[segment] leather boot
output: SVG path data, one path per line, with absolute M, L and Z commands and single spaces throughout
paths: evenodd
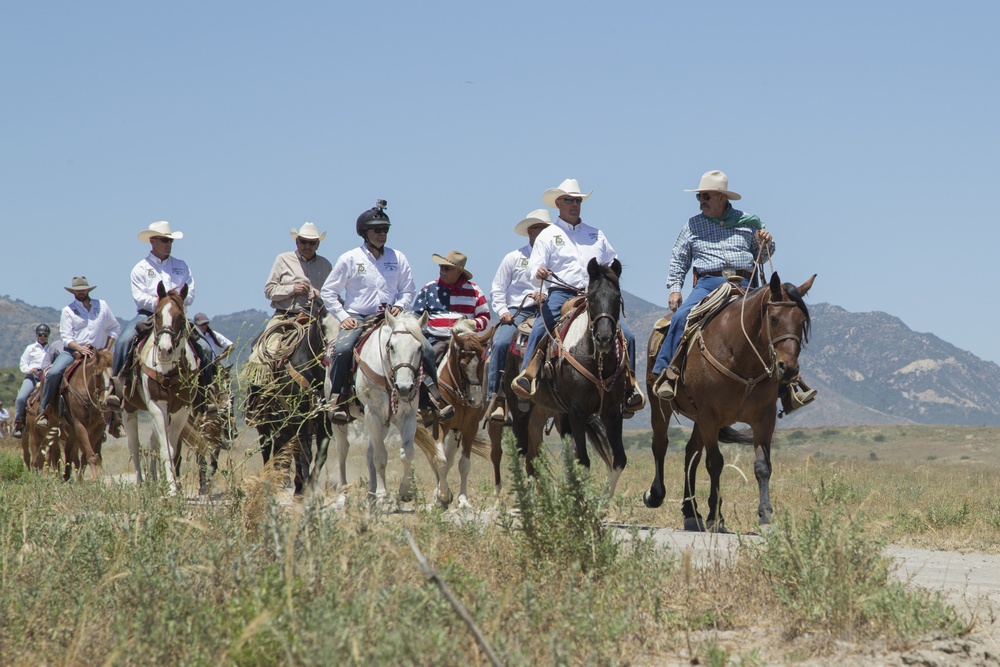
M 441 395 L 437 386 L 430 377 L 424 377 L 424 385 L 427 390 L 431 405 L 439 420 L 443 421 L 449 419 L 454 416 L 454 408 L 451 404 L 447 403 Z
M 116 410 L 121 409 L 122 384 L 120 376 L 111 376 L 107 395 L 105 399 L 105 403 L 107 407 Z
M 534 394 L 537 388 L 536 377 L 543 358 L 544 350 L 548 339 L 546 335 L 539 343 L 538 347 L 535 351 L 525 370 L 515 377 L 511 384 L 511 388 L 518 397 L 526 400 L 531 398 Z

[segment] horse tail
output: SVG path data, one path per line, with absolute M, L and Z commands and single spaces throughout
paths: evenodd
M 491 460 L 491 454 L 492 446 L 490 442 L 484 438 L 483 433 L 478 433 L 471 446 L 471 453 L 487 460 Z
M 414 442 L 423 452 L 435 473 L 438 477 L 437 454 L 437 450 L 436 443 L 431 433 L 425 427 L 418 423 L 417 425 Z
M 754 440 L 752 433 L 738 431 L 730 426 L 720 428 L 718 436 L 719 441 L 724 443 L 743 444 L 753 444 Z

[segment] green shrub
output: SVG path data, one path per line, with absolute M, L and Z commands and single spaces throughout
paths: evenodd
M 0 451 L 0 482 L 11 482 L 16 481 L 24 477 L 28 471 L 23 462 L 22 458 L 10 452 Z
M 933 630 L 941 630 L 956 634 L 964 630 L 953 607 L 944 605 L 939 596 L 920 591 L 909 592 L 902 583 L 890 580 L 890 560 L 883 553 L 884 544 L 878 539 L 865 534 L 863 518 L 846 516 L 843 508 L 822 501 L 812 508 L 804 521 L 796 521 L 786 511 L 775 529 L 767 533 L 759 558 L 779 601 L 787 610 L 789 630 L 794 633 L 823 630 L 835 636 L 848 637 L 894 635 L 901 638 L 918 636 Z

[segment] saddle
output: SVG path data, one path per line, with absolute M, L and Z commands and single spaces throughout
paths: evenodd
M 555 326 L 555 333 L 558 341 L 564 340 L 568 332 L 570 327 L 577 318 L 586 311 L 586 301 L 585 296 L 581 295 L 567 300 L 563 305 L 560 312 L 560 317 Z M 557 340 L 550 340 L 546 353 L 546 360 L 555 360 L 561 356 L 561 349 Z
M 536 316 L 529 317 L 518 325 L 516 334 L 513 338 L 508 352 L 518 358 L 523 358 L 528 339 L 530 335 L 535 322 Z
M 697 334 L 717 315 L 729 304 L 744 295 L 747 291 L 734 282 L 727 282 L 714 290 L 691 309 L 677 349 L 670 365 L 684 370 L 684 363 Z M 647 368 L 652 369 L 664 341 L 672 319 L 672 312 L 655 323 L 649 340 Z

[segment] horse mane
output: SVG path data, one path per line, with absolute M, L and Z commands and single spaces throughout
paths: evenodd
M 425 339 L 418 325 L 418 320 L 413 313 L 404 312 L 395 317 L 395 321 L 400 324 L 417 340 L 423 343 Z
M 468 319 L 463 319 L 454 324 L 452 331 L 459 335 L 464 335 L 470 333 L 475 333 L 476 329 L 476 324 L 474 320 Z
M 805 321 L 803 325 L 802 336 L 802 347 L 808 342 L 811 329 L 811 317 L 803 298 L 799 293 L 797 286 L 789 283 L 783 283 L 782 287 L 786 294 L 805 315 Z

